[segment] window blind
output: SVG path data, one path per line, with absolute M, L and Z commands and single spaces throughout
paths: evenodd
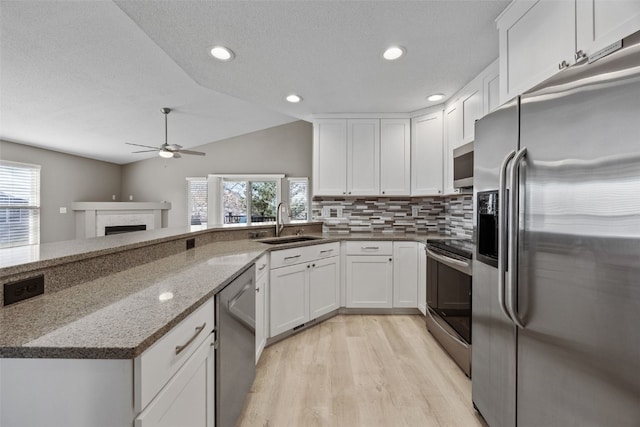
M 34 244 L 39 244 L 40 228 L 40 166 L 6 161 L 0 161 L 0 248 Z

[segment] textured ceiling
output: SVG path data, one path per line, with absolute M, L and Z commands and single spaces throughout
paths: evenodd
M 365 112 L 410 112 L 432 105 L 424 97 L 438 91 L 450 96 L 498 56 L 498 40 L 494 20 L 509 2 L 505 1 L 186 1 L 141 0 L 73 2 L 60 1 L 39 2 L 2 0 L 0 14 L 0 138 L 119 163 L 144 158 L 133 154 L 125 142 L 159 146 L 163 137 L 161 106 L 175 109 L 169 117 L 169 142 L 191 147 L 322 113 Z M 207 54 L 213 44 L 224 44 L 236 52 L 235 61 L 217 62 Z M 380 56 L 384 47 L 397 43 L 407 48 L 407 55 L 396 62 L 384 62 Z M 284 102 L 285 95 L 298 92 L 305 100 L 298 105 Z

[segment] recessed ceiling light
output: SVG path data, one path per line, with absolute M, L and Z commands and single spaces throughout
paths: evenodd
M 222 61 L 228 61 L 232 60 L 235 56 L 233 52 L 229 49 L 223 46 L 215 46 L 210 50 L 210 54 L 215 58 Z
M 389 60 L 394 60 L 398 59 L 403 56 L 406 52 L 405 48 L 404 48 L 400 46 L 391 46 L 384 51 L 383 55 L 382 55 L 384 59 Z
M 444 98 L 444 94 L 436 93 L 438 94 L 433 94 L 427 97 L 427 100 L 433 102 L 442 100 Z
M 302 101 L 302 97 L 299 97 L 301 96 L 295 94 L 291 94 L 286 97 L 286 100 L 291 103 L 298 103 Z

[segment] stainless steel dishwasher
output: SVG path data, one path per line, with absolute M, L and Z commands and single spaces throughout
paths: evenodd
M 231 427 L 235 426 L 253 382 L 255 375 L 255 285 L 254 281 L 255 267 L 252 265 L 216 295 L 216 325 L 218 347 L 216 353 L 216 427 Z

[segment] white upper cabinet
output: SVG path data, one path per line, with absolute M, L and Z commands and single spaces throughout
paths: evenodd
M 459 190 L 453 188 L 453 150 L 464 143 L 462 138 L 463 128 L 463 118 L 461 106 L 461 102 L 458 100 L 449 106 L 445 111 L 445 141 L 444 145 L 445 149 L 444 176 L 444 194 L 450 194 L 459 193 Z
M 463 119 L 462 128 L 462 141 L 465 143 L 470 142 L 474 140 L 475 126 L 475 121 L 479 119 L 483 116 L 483 91 L 482 82 L 474 80 L 475 85 L 472 89 L 471 93 L 461 100 L 461 107 Z
M 530 89 L 561 70 L 640 29 L 640 1 L 583 0 L 571 1 L 515 0 L 497 20 L 500 40 L 500 104 Z
M 500 39 L 501 104 L 556 73 L 561 68 L 570 64 L 575 52 L 575 33 L 576 29 L 575 18 L 576 5 L 574 1 L 538 1 L 520 0 L 512 3 L 497 20 Z
M 483 99 L 483 114 L 485 115 L 495 110 L 500 104 L 500 83 L 497 60 L 495 65 L 483 79 L 483 90 L 484 94 Z
M 411 171 L 412 175 L 411 182 L 412 187 L 411 192 L 412 195 L 438 195 L 442 194 L 443 170 L 443 112 L 439 111 L 434 113 L 421 116 L 412 119 L 412 138 Z
M 380 194 L 385 195 L 409 195 L 411 186 L 410 183 L 410 161 L 411 157 L 410 132 L 410 119 L 380 119 Z
M 377 119 L 351 119 L 347 121 L 347 167 L 346 171 L 347 175 L 347 195 L 365 195 L 378 194 L 380 187 L 380 121 Z
M 347 121 L 340 119 L 329 119 L 327 120 L 318 120 L 314 122 L 313 167 L 313 183 L 314 195 L 339 195 L 346 194 L 347 148 Z
M 586 56 L 590 56 L 609 45 L 635 32 L 640 30 L 640 1 L 636 0 L 627 1 L 619 0 L 614 1 L 608 0 L 579 0 L 576 4 L 576 20 L 577 24 L 576 35 L 577 51 L 582 51 Z
M 410 195 L 411 186 L 410 181 L 410 119 L 388 119 L 366 118 L 364 119 L 323 119 L 314 121 L 314 143 L 313 178 L 314 195 L 349 195 L 353 196 L 400 195 Z

